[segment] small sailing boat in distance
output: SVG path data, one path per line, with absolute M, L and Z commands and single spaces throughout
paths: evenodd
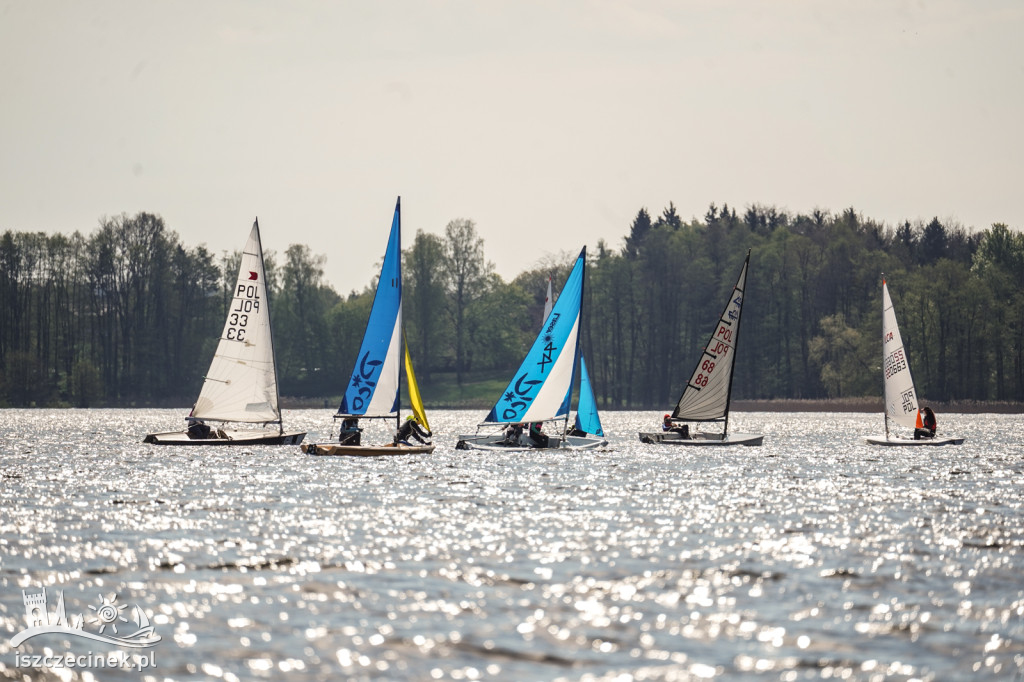
M 576 362 L 579 355 L 579 338 L 586 255 L 585 247 L 579 255 L 558 299 L 554 304 L 531 348 L 508 385 L 474 434 L 459 435 L 455 449 L 503 450 L 508 451 L 534 449 L 589 449 L 607 446 L 607 440 L 600 436 L 566 433 Z M 541 423 L 562 422 L 559 428 L 547 434 L 537 429 Z
M 666 416 L 661 432 L 639 432 L 639 439 L 645 443 L 661 443 L 694 446 L 727 446 L 732 445 L 761 446 L 763 434 L 741 433 L 729 433 L 728 424 L 733 374 L 746 279 L 750 257 L 749 249 L 738 279 L 728 302 L 672 414 Z M 686 422 L 720 422 L 724 423 L 723 432 L 691 432 Z
M 884 275 L 882 285 L 883 321 L 883 367 L 885 436 L 870 436 L 866 439 L 869 444 L 888 446 L 924 446 L 957 445 L 964 443 L 965 438 L 930 436 L 908 439 L 893 435 L 890 430 L 890 421 L 902 426 L 915 429 L 915 433 L 924 426 L 908 361 L 898 326 L 894 308 Z
M 189 427 L 183 431 L 148 434 L 142 442 L 157 445 L 223 445 L 300 444 L 306 432 L 285 432 L 283 427 L 263 257 L 258 220 L 254 224 L 242 253 L 239 274 L 223 331 L 199 396 L 187 419 Z M 222 422 L 222 428 L 214 429 L 205 423 L 209 421 Z M 249 424 L 257 428 L 241 428 Z
M 396 202 L 392 226 L 370 314 L 352 374 L 338 410 L 332 419 L 341 421 L 338 440 L 333 442 L 307 444 L 303 449 L 308 455 L 378 456 L 431 453 L 435 446 L 427 442 L 413 445 L 407 438 L 429 437 L 430 433 L 404 336 L 402 317 L 401 234 L 400 196 Z M 374 445 L 362 445 L 362 429 L 357 426 L 360 419 L 395 419 L 397 433 L 409 432 L 408 436 L 394 438 L 393 442 Z M 404 425 L 400 421 L 401 373 L 403 363 L 413 411 Z

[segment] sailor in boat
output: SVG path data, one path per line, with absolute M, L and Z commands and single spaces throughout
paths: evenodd
M 679 433 L 681 438 L 689 440 L 690 439 L 689 426 L 688 424 L 675 425 L 673 422 L 670 414 L 665 414 L 663 420 L 662 429 L 666 432 L 672 432 Z
M 933 411 L 929 406 L 922 409 L 922 426 L 915 428 L 914 435 L 915 440 L 934 438 L 937 428 L 937 421 Z
M 549 446 L 549 437 L 542 432 L 542 422 L 535 422 L 530 424 L 528 435 L 531 440 L 536 447 L 545 448 Z
M 504 438 L 501 444 L 508 445 L 519 445 L 523 430 L 523 425 L 518 423 L 512 423 L 507 426 L 504 431 Z
M 568 428 L 566 435 L 569 436 L 582 437 L 586 437 L 588 434 L 584 431 L 578 428 L 574 424 Z
M 190 439 L 211 439 L 211 427 L 201 420 L 190 416 L 187 419 L 187 434 Z
M 361 433 L 362 429 L 358 426 L 358 418 L 345 418 L 342 422 L 339 434 L 339 444 L 357 446 L 361 444 Z
M 409 415 L 406 420 L 398 429 L 393 440 L 395 445 L 400 445 L 412 446 L 408 439 L 412 438 L 424 445 L 429 445 L 429 438 L 432 436 L 432 432 L 424 430 L 420 424 L 418 418 L 414 415 Z

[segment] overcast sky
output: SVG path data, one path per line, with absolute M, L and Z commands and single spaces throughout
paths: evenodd
M 363 2 L 282 1 L 0 0 L 0 230 L 91 233 L 104 215 L 158 213 L 188 246 L 204 243 L 215 252 L 240 250 L 257 215 L 266 249 L 282 254 L 289 244 L 302 243 L 327 256 L 327 279 L 342 293 L 368 285 L 384 252 L 395 196 L 402 195 L 405 248 L 418 230 L 440 234 L 453 218 L 473 219 L 498 272 L 508 280 L 550 254 L 573 253 L 602 239 L 617 249 L 640 207 L 656 216 L 672 201 L 683 218 L 702 217 L 711 201 L 741 210 L 755 202 L 798 212 L 855 210 L 891 225 L 935 217 L 981 231 L 997 221 L 1024 228 L 1024 4 L 1019 0 L 688 1 L 394 0 Z

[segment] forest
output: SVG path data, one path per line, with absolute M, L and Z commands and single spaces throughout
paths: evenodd
M 581 344 L 601 407 L 608 409 L 667 409 L 675 403 L 726 301 L 749 248 L 751 256 L 733 390 L 735 399 L 808 399 L 876 397 L 881 393 L 881 280 L 888 280 L 919 396 L 933 402 L 1024 401 L 1024 235 L 1000 222 L 981 232 L 934 220 L 889 226 L 866 218 L 853 209 L 796 214 L 755 204 L 742 211 L 711 204 L 702 219 L 682 220 L 672 203 L 656 217 L 640 208 L 619 245 L 589 245 Z M 221 331 L 240 256 L 187 245 L 155 214 L 106 217 L 90 235 L 6 231 L 0 238 L 0 406 L 188 406 L 195 400 Z M 494 400 L 538 333 L 549 276 L 557 293 L 577 253 L 547 255 L 507 283 L 493 270 L 474 222 L 453 219 L 439 235 L 418 230 L 403 251 L 404 319 L 423 397 L 428 406 L 484 407 Z M 281 396 L 334 403 L 348 380 L 376 285 L 342 295 L 325 283 L 326 257 L 295 243 L 279 254 L 264 242 Z M 382 255 L 388 225 L 382 220 L 379 242 Z M 238 230 L 240 246 L 248 228 Z

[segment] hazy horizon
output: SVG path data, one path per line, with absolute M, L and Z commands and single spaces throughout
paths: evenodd
M 368 284 L 383 253 L 396 195 L 403 198 L 403 247 L 409 248 L 417 230 L 442 234 L 449 220 L 471 218 L 486 243 L 487 257 L 506 278 L 601 239 L 616 249 L 640 207 L 657 216 L 671 201 L 684 220 L 702 217 L 711 203 L 743 209 L 754 203 L 800 213 L 853 209 L 887 225 L 932 219 L 980 231 L 999 221 L 1024 228 L 1024 201 L 1017 185 L 1024 169 L 1023 5 L 1006 0 L 977 4 L 954 2 L 781 3 L 617 2 L 422 2 L 258 4 L 236 0 L 214 3 L 142 3 L 102 0 L 93 3 L 0 1 L 0 86 L 6 97 L 0 113 L 0 230 L 91 233 L 102 217 L 152 211 L 189 245 L 204 243 L 214 252 L 239 250 L 258 215 L 266 249 L 282 254 L 294 242 L 327 256 L 326 278 L 341 294 Z

